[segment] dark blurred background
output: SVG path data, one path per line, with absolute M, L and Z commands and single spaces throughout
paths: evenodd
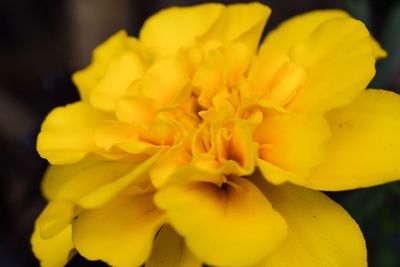
M 70 78 L 72 72 L 83 67 L 89 63 L 92 50 L 101 42 L 123 27 L 132 35 L 136 35 L 146 17 L 163 8 L 174 5 L 189 5 L 208 1 L 149 0 L 145 1 L 111 0 L 0 0 L 0 162 L 1 166 L 0 189 L 1 224 L 0 231 L 0 266 L 21 267 L 38 265 L 31 252 L 29 240 L 35 219 L 45 204 L 40 192 L 40 182 L 47 163 L 38 156 L 35 150 L 35 140 L 41 124 L 47 113 L 54 107 L 77 101 L 78 94 Z M 317 9 L 338 8 L 344 9 L 365 22 L 372 33 L 389 53 L 389 58 L 379 62 L 378 73 L 371 86 L 400 91 L 400 1 L 392 0 L 371 1 L 365 0 L 271 0 L 262 2 L 267 4 L 274 10 L 267 27 L 267 31 L 285 19 L 305 11 Z M 400 266 L 400 183 L 393 183 L 373 188 L 328 194 L 344 206 L 358 222 L 364 233 L 368 248 L 370 266 Z M 77 256 L 67 266 L 107 266 L 101 263 L 90 263 Z M 246 1 L 215 1 L 227 3 Z

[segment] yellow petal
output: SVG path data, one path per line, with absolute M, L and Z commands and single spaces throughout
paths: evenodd
M 173 7 L 160 11 L 146 20 L 140 32 L 140 40 L 156 57 L 174 55 L 181 48 L 190 46 L 194 44 L 196 38 L 206 33 L 219 17 L 224 7 L 223 5 L 211 3 L 188 7 Z
M 179 99 L 180 95 L 185 93 L 185 86 L 188 81 L 183 72 L 179 68 L 176 61 L 172 59 L 164 59 L 158 61 L 154 64 L 153 64 L 144 77 L 142 86 L 141 90 L 143 95 L 148 98 L 154 100 L 158 107 L 162 107 L 169 106 L 174 103 L 174 100 Z M 189 98 L 190 91 L 186 94 Z
M 92 108 L 89 104 L 82 102 L 76 102 L 76 103 L 54 109 L 47 117 L 43 123 L 37 141 L 37 149 L 41 157 L 46 159 L 53 164 L 63 164 L 72 163 L 80 160 L 91 152 L 102 151 L 96 146 L 94 138 L 94 132 L 108 117 L 104 114 Z
M 75 215 L 74 208 L 73 204 L 65 202 L 59 201 L 50 201 L 40 215 L 36 221 L 35 226 L 40 232 L 41 238 L 51 238 L 56 235 L 64 229 L 71 221 Z
M 257 166 L 261 172 L 265 179 L 266 179 L 271 183 L 277 185 L 290 181 L 292 183 L 300 185 L 305 185 L 309 182 L 305 179 L 305 175 L 289 171 L 288 171 L 262 159 L 258 158 L 257 161 Z
M 212 102 L 215 95 L 225 88 L 224 79 L 224 74 L 222 69 L 216 63 L 211 61 L 201 65 L 196 71 L 193 76 L 192 83 L 194 90 L 199 91 L 199 94 L 197 100 L 202 107 L 209 108 L 212 106 Z
M 113 182 L 123 177 L 132 171 L 138 164 L 134 162 L 102 161 L 86 161 L 86 160 L 77 163 L 57 166 L 50 166 L 45 175 L 42 186 L 46 198 L 66 201 L 70 201 L 78 204 L 80 199 L 105 185 Z
M 293 182 L 300 182 L 299 177 L 305 177 L 310 171 L 314 167 L 321 163 L 325 156 L 327 143 L 330 137 L 330 131 L 329 126 L 324 118 L 318 115 L 294 114 L 270 116 L 264 119 L 254 132 L 254 139 L 259 145 L 259 157 L 270 164 L 258 162 L 261 169 L 266 179 L 273 183 L 279 183 L 283 182 L 291 176 L 289 174 L 281 177 L 280 169 L 284 172 L 293 173 L 292 178 L 288 179 Z M 271 164 L 274 166 L 266 166 Z
M 222 266 L 239 266 L 255 264 L 264 258 L 283 241 L 286 236 L 286 224 L 282 217 L 273 210 L 269 202 L 253 184 L 242 178 L 232 178 L 230 184 L 225 184 L 221 188 L 211 183 L 197 182 L 167 187 L 156 194 L 155 199 L 156 205 L 165 210 L 170 223 L 179 234 L 183 236 L 189 249 L 200 259 L 207 264 Z
M 289 52 L 290 48 L 299 43 L 303 41 L 322 23 L 329 20 L 334 18 L 345 17 L 349 17 L 348 13 L 341 10 L 319 10 L 310 12 L 300 15 L 296 16 L 285 21 L 272 31 L 268 33 L 263 43 L 267 44 L 272 45 L 279 48 L 284 52 Z
M 154 163 L 157 159 L 160 153 L 158 153 L 146 160 L 139 164 L 129 172 L 125 175 L 109 183 L 103 185 L 97 188 L 88 194 L 79 199 L 78 205 L 84 208 L 89 209 L 96 208 L 104 204 L 110 200 L 114 197 L 124 189 L 131 185 L 132 185 L 131 192 L 135 194 L 143 193 L 149 190 L 147 179 L 147 173 L 149 169 Z
M 369 39 L 370 37 L 369 32 L 361 22 L 350 18 L 335 18 L 321 24 L 315 30 L 305 41 L 298 44 L 290 50 L 290 55 L 294 63 L 303 67 L 307 73 L 307 81 L 299 91 L 293 101 L 289 104 L 288 109 L 293 111 L 312 112 L 325 112 L 338 107 L 348 104 L 358 96 L 366 87 L 371 80 L 375 73 L 375 57 L 373 49 Z
M 135 140 L 138 138 L 137 127 L 134 125 L 126 123 L 122 123 L 117 121 L 107 121 L 102 124 L 95 132 L 95 142 L 97 146 L 101 147 L 106 150 L 114 149 L 121 143 L 126 142 L 131 140 Z
M 188 249 L 185 244 L 183 238 L 178 235 L 170 225 L 164 225 L 161 229 L 156 238 L 154 244 L 152 253 L 150 257 L 147 261 L 145 265 L 147 267 L 161 267 L 159 266 L 168 267 L 201 267 L 202 265 L 201 261 L 194 256 Z
M 115 109 L 117 101 L 125 94 L 129 86 L 135 81 L 143 76 L 146 67 L 143 62 L 139 54 L 132 52 L 126 52 L 113 56 L 110 60 L 104 73 L 94 87 L 90 94 L 90 103 L 96 108 L 107 111 L 112 111 Z
M 207 41 L 218 41 L 225 45 L 233 42 L 239 42 L 245 44 L 252 54 L 255 52 L 258 46 L 261 35 L 267 20 L 271 12 L 270 8 L 260 3 L 240 3 L 226 6 L 219 18 L 207 34 L 201 37 L 201 41 L 207 46 Z
M 378 41 L 371 36 L 371 41 L 373 49 L 375 56 L 377 59 L 381 59 L 386 58 L 388 54 L 387 51 L 382 48 Z
M 89 101 L 89 95 L 94 87 L 105 74 L 109 63 L 111 59 L 121 53 L 126 52 L 136 53 L 140 55 L 143 60 L 147 59 L 147 56 L 139 44 L 138 40 L 132 37 L 128 37 L 125 31 L 121 30 L 112 36 L 94 50 L 92 62 L 88 67 L 73 74 L 72 79 L 77 86 L 82 100 Z
M 344 190 L 362 187 L 366 187 L 400 179 L 400 170 L 399 166 L 400 160 L 400 96 L 392 92 L 380 90 L 376 90 L 368 89 L 357 100 L 350 105 L 334 111 L 328 114 L 328 120 L 331 126 L 333 133 L 332 141 L 330 142 L 327 157 L 320 166 L 318 166 L 309 179 L 311 187 L 326 190 Z
M 159 151 L 164 150 L 166 146 L 162 145 L 154 144 L 147 142 L 132 140 L 133 141 L 129 141 L 118 144 L 118 147 L 125 151 L 136 155 L 140 158 L 142 156 L 153 155 Z
M 233 85 L 237 84 L 243 77 L 249 65 L 252 58 L 252 55 L 249 50 L 246 46 L 240 43 L 232 43 L 225 48 L 223 52 L 224 52 L 224 56 L 227 61 L 229 82 Z
M 275 29 L 268 33 L 263 43 L 264 43 L 278 47 L 285 52 L 289 52 L 290 48 L 303 41 L 322 23 L 334 18 L 351 17 L 348 13 L 342 10 L 317 10 L 298 15 L 283 22 Z M 387 53 L 371 35 L 370 41 L 374 49 L 375 57 L 378 59 L 386 57 Z
M 288 55 L 276 47 L 268 43 L 266 43 L 261 47 L 258 59 L 252 67 L 249 75 L 250 87 L 250 94 L 261 100 L 268 100 L 283 107 L 290 103 L 307 80 L 307 73 L 302 67 L 291 62 Z
M 160 158 L 159 158 L 150 171 L 150 175 L 152 183 L 156 188 L 159 188 L 165 184 L 171 177 L 171 175 L 175 174 L 179 169 L 183 168 L 189 164 L 191 159 L 191 156 L 188 150 L 182 145 L 177 145 L 167 150 Z
M 147 125 L 153 120 L 156 114 L 156 106 L 153 100 L 149 99 L 145 97 L 125 96 L 120 99 L 117 104 L 115 113 L 118 120 L 123 122 L 140 124 Z
M 320 192 L 315 191 L 288 184 L 277 186 L 273 186 L 268 184 L 261 178 L 255 181 L 258 186 L 270 200 L 273 206 L 287 221 L 289 234 L 287 238 L 280 247 L 273 251 L 264 263 L 258 266 L 272 267 L 301 266 L 313 267 L 324 266 L 367 266 L 366 246 L 361 232 L 357 224 L 343 208 Z
M 242 121 L 238 120 L 232 126 L 231 133 L 227 135 L 226 131 L 223 131 L 224 128 L 219 128 L 216 132 L 217 137 L 216 144 L 216 150 L 217 156 L 221 162 L 228 161 L 232 161 L 238 165 L 237 171 L 233 172 L 234 176 L 235 175 L 241 176 L 250 174 L 254 171 L 255 165 L 255 160 L 257 156 L 257 151 L 255 142 L 253 141 L 251 132 L 249 127 Z
M 65 266 L 66 264 L 73 255 L 71 251 L 73 247 L 71 236 L 71 227 L 70 225 L 64 229 L 56 235 L 50 238 L 46 239 L 41 238 L 39 229 L 36 226 L 32 236 L 31 241 L 32 249 L 35 255 L 40 261 L 40 265 L 43 267 L 56 267 Z
M 73 222 L 72 231 L 73 241 L 76 248 L 81 255 L 90 260 L 102 260 L 113 266 L 140 266 L 150 255 L 154 237 L 163 222 L 163 214 L 153 205 L 152 194 L 148 194 L 137 196 L 131 196 L 127 193 L 120 196 L 99 209 L 82 212 L 78 218 Z

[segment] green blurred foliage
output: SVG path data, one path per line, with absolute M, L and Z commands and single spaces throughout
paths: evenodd
M 368 250 L 369 266 L 376 266 L 395 267 L 400 265 L 400 256 L 399 251 L 400 247 L 400 200 L 400 183 L 396 182 L 380 186 L 340 193 L 333 196 L 337 201 L 341 203 L 344 207 L 358 223 L 365 236 Z
M 371 4 L 369 0 L 346 0 L 344 4 L 347 11 L 354 17 L 363 21 L 367 26 L 370 30 L 372 28 L 371 15 Z
M 400 88 L 398 86 L 400 79 L 400 1 L 392 5 L 385 21 L 381 35 L 381 44 L 389 54 L 388 58 L 385 59 L 378 63 L 377 68 L 377 74 L 372 85 L 375 87 L 380 88 L 380 87 L 390 89 L 395 91 L 398 93 L 400 92 Z

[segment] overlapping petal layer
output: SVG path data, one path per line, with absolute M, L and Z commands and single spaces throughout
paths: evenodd
M 114 35 L 94 50 L 93 55 L 92 64 L 86 68 L 73 74 L 73 80 L 77 86 L 82 100 L 89 101 L 92 92 L 96 85 L 100 82 L 107 71 L 113 71 L 109 66 L 111 61 L 115 57 L 122 59 L 126 55 L 133 57 L 139 56 L 144 62 L 148 61 L 148 54 L 141 48 L 137 38 L 129 37 L 125 31 L 120 31 Z M 140 68 L 138 65 L 137 57 L 133 62 L 126 62 L 128 66 L 132 66 L 132 63 L 137 67 L 133 69 L 140 72 Z M 114 92 L 107 90 L 106 94 L 111 94 Z M 124 63 L 120 61 L 119 63 Z M 138 74 L 138 72 L 133 74 Z
M 198 44 L 210 48 L 226 43 L 237 41 L 244 43 L 254 51 L 258 44 L 262 31 L 270 13 L 270 8 L 257 3 L 243 4 L 235 4 L 226 7 L 220 4 L 210 3 L 187 8 L 174 7 L 167 9 L 148 19 L 143 26 L 140 33 L 140 41 L 157 57 L 176 55 L 179 49 L 189 47 Z
M 400 96 L 388 91 L 368 89 L 350 105 L 330 112 L 327 117 L 333 132 L 332 138 L 330 142 L 326 159 L 315 169 L 310 177 L 310 187 L 321 190 L 345 190 L 376 185 L 390 181 L 397 180 L 400 176 L 399 162 L 400 156 L 400 139 L 399 135 L 400 125 Z
M 184 241 L 182 237 L 177 234 L 172 227 L 168 225 L 164 225 L 155 238 L 153 250 L 152 254 L 145 264 L 146 267 L 172 266 L 177 267 L 202 267 L 202 262 L 191 253 L 186 246 Z
M 80 215 L 72 224 L 72 236 L 74 245 L 80 254 L 91 260 L 102 260 L 113 266 L 138 266 L 144 263 L 151 253 L 152 243 L 157 232 L 165 219 L 162 212 L 153 205 L 152 198 L 152 194 L 147 194 L 136 196 L 128 192 L 122 194 L 99 209 L 83 211 Z
M 294 114 L 287 114 L 278 116 L 272 116 L 265 119 L 263 121 L 254 132 L 254 139 L 259 143 L 259 158 L 258 165 L 266 178 L 273 183 L 282 183 L 288 181 L 302 184 L 307 183 L 306 178 L 312 169 L 320 163 L 324 158 L 326 153 L 325 148 L 330 136 L 330 129 L 323 116 L 316 115 Z M 287 179 L 283 174 L 283 172 L 287 173 Z
M 272 252 L 261 266 L 269 267 L 286 266 L 319 266 L 323 265 L 330 266 L 367 266 L 366 246 L 361 231 L 356 223 L 343 208 L 321 193 L 289 184 L 278 186 L 274 186 L 267 184 L 257 177 L 255 182 L 271 202 L 274 209 L 284 217 L 288 225 L 288 236 L 281 246 Z
M 350 18 L 336 18 L 325 22 L 319 25 L 307 39 L 293 47 L 290 52 L 293 62 L 305 68 L 308 75 L 306 82 L 289 105 L 289 110 L 311 112 L 324 112 L 349 103 L 363 90 L 364 90 L 375 74 L 375 70 L 374 66 L 375 58 L 372 45 L 371 45 L 369 32 L 361 22 Z
M 231 178 L 229 183 L 220 188 L 212 183 L 197 182 L 165 188 L 157 193 L 155 199 L 157 206 L 165 210 L 171 224 L 185 239 L 188 246 L 198 258 L 209 264 L 220 266 L 239 266 L 255 264 L 264 258 L 283 241 L 287 233 L 285 220 L 274 210 L 269 202 L 253 184 L 242 178 Z
M 61 232 L 50 238 L 44 239 L 40 237 L 39 229 L 35 229 L 31 238 L 32 249 L 36 256 L 40 261 L 41 267 L 46 267 L 63 266 L 66 264 L 73 254 L 71 252 L 74 247 L 72 242 L 71 235 L 71 225 L 62 230 Z
M 88 104 L 84 102 L 78 102 L 67 106 L 54 109 L 48 116 L 42 125 L 41 131 L 37 140 L 37 149 L 40 155 L 48 160 L 51 164 L 65 164 L 77 162 L 82 159 L 88 154 L 92 152 L 102 152 L 102 149 L 96 146 L 94 137 L 96 128 L 102 125 L 109 117 L 105 114 L 99 112 L 94 109 Z

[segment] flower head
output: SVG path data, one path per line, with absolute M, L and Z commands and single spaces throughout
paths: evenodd
M 92 64 L 72 76 L 82 98 L 79 102 L 54 109 L 44 121 L 37 143 L 38 153 L 51 163 L 43 181 L 43 192 L 49 203 L 36 222 L 32 242 L 34 252 L 44 266 L 63 266 L 76 251 L 89 260 L 101 260 L 113 266 L 199 266 L 203 263 L 215 266 L 366 266 L 366 250 L 361 231 L 344 209 L 316 190 L 344 190 L 381 184 L 399 177 L 400 139 L 396 133 L 400 126 L 400 96 L 386 91 L 366 88 L 375 73 L 375 60 L 386 55 L 361 22 L 338 10 L 315 11 L 290 19 L 273 31 L 259 44 L 264 26 L 270 14 L 270 8 L 257 3 L 232 5 L 206 4 L 190 7 L 174 7 L 161 11 L 146 21 L 138 38 L 130 37 L 122 30 L 94 50 Z

